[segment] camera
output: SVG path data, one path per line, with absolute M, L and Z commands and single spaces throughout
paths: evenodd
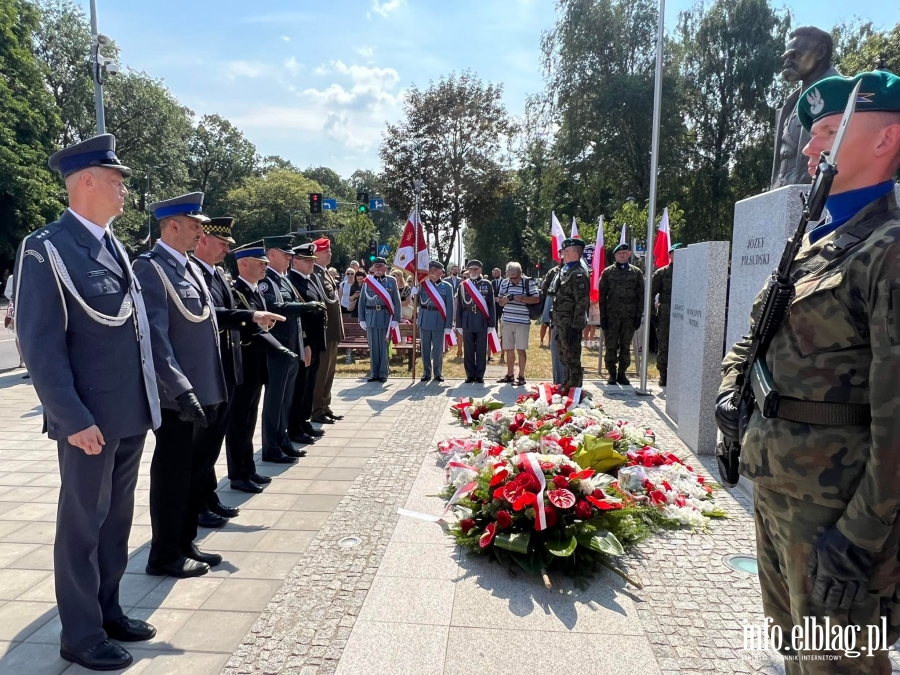
M 96 36 L 96 40 L 99 45 L 103 46 L 107 46 L 112 44 L 112 39 L 106 35 L 101 33 Z
M 105 69 L 107 74 L 113 76 L 119 75 L 121 71 L 121 67 L 119 64 L 110 61 L 105 64 Z

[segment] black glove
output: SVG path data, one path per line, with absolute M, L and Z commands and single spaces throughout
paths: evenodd
M 816 541 L 811 556 L 807 574 L 812 580 L 811 600 L 829 610 L 848 610 L 853 602 L 860 602 L 866 598 L 874 565 L 874 556 L 872 552 L 855 545 L 840 532 L 836 527 L 832 526 L 822 533 Z
M 198 399 L 192 390 L 189 390 L 176 397 L 175 401 L 178 405 L 180 410 L 179 419 L 186 422 L 191 422 L 195 421 L 199 423 L 201 427 L 206 428 L 209 423 L 205 413 Z
M 600 326 L 603 331 L 607 330 L 609 325 L 609 321 L 607 317 L 602 317 L 600 321 Z
M 639 316 L 635 318 L 633 326 L 634 330 L 638 330 L 641 326 L 642 320 L 640 316 Z
M 733 402 L 733 393 L 727 391 L 719 394 L 716 401 L 715 420 L 718 427 L 727 441 L 731 443 L 736 443 L 739 439 L 739 431 L 738 427 L 739 413 Z

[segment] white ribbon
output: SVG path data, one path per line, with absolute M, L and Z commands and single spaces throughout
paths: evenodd
M 532 474 L 538 481 L 540 485 L 540 490 L 537 495 L 535 509 L 536 530 L 541 531 L 547 528 L 546 516 L 544 510 L 544 492 L 546 488 L 546 482 L 544 474 L 536 455 L 533 453 L 525 453 L 520 456 L 521 465 L 522 470 Z

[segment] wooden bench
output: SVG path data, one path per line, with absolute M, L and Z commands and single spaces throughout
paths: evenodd
M 348 317 L 343 317 L 343 322 L 345 337 L 339 344 L 339 349 L 345 350 L 347 363 L 353 363 L 353 356 L 356 351 L 368 352 L 368 345 L 366 331 L 361 328 L 358 321 Z M 412 324 L 400 324 L 401 344 L 393 346 L 395 354 L 406 356 L 408 369 L 412 370 L 413 355 L 420 353 L 420 344 L 417 336 L 415 344 L 412 343 L 413 328 Z

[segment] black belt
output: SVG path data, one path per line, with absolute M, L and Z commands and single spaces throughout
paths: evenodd
M 438 311 L 438 307 L 428 306 L 420 306 L 420 309 L 424 311 Z
M 863 404 L 838 403 L 800 400 L 788 397 L 781 397 L 776 417 L 783 420 L 801 423 L 828 426 L 868 426 L 871 422 L 871 410 L 869 405 Z
M 380 311 L 387 308 L 379 305 L 375 305 L 377 306 L 366 306 L 366 309 L 370 309 L 376 311 Z

